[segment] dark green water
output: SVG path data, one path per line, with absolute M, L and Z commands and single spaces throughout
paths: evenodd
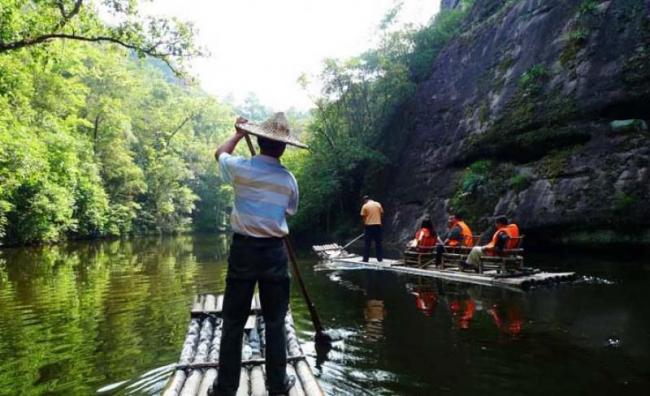
M 301 261 L 306 280 L 326 325 L 341 337 L 325 357 L 318 356 L 311 341 L 303 345 L 327 394 L 481 395 L 560 394 L 646 394 L 650 386 L 650 258 L 617 260 L 601 255 L 531 255 L 529 263 L 549 269 L 574 270 L 587 277 L 572 285 L 521 293 L 372 271 L 311 271 L 316 259 L 305 252 Z M 221 292 L 224 286 L 227 242 L 221 237 L 185 236 L 175 238 L 86 243 L 34 248 L 0 250 L 0 394 L 17 395 L 52 394 L 77 395 L 106 394 L 155 394 L 165 383 L 171 365 L 177 360 L 185 334 L 192 295 L 202 292 Z M 304 304 L 295 287 L 291 301 L 302 340 L 311 340 L 311 330 Z M 420 298 L 420 308 L 416 304 L 416 293 Z

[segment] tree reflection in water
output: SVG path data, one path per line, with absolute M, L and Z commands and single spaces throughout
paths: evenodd
M 152 362 L 175 362 L 187 323 L 187 310 L 194 294 L 201 291 L 218 291 L 224 289 L 225 265 L 199 266 L 195 256 L 195 237 L 181 236 L 172 238 L 144 238 L 131 241 L 120 240 L 1 250 L 0 271 L 0 389 L 12 389 L 12 393 L 26 395 L 52 392 L 62 394 L 93 394 L 101 385 L 135 377 L 152 367 Z M 212 237 L 210 243 L 213 263 L 222 263 L 227 243 L 224 238 Z

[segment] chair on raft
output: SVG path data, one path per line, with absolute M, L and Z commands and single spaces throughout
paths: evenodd
M 409 266 L 413 266 L 419 268 L 425 268 L 429 266 L 434 264 L 435 261 L 436 249 L 435 245 L 430 247 L 407 247 L 404 253 L 404 259 L 405 265 Z
M 491 270 L 496 270 L 497 274 L 502 275 L 515 273 L 520 273 L 524 271 L 523 262 L 523 243 L 525 235 L 522 235 L 517 238 L 510 238 L 508 241 L 508 248 L 499 253 L 492 249 L 491 250 L 491 254 L 485 254 L 481 256 L 481 260 L 479 268 L 479 273 L 483 273 L 486 269 Z
M 465 262 L 469 253 L 474 246 L 480 241 L 481 235 L 473 235 L 473 242 L 472 246 L 445 246 L 440 268 L 444 269 L 447 268 L 460 268 L 461 264 Z

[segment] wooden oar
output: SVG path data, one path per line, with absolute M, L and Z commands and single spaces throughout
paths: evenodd
M 299 269 L 292 243 L 288 235 L 283 238 L 292 268 L 301 290 L 304 299 L 308 308 L 313 325 L 316 332 L 315 339 L 316 343 L 331 343 L 332 339 L 328 334 L 326 334 L 319 316 L 306 288 Z M 249 134 L 245 134 L 245 139 L 250 152 L 252 156 L 256 156 L 256 152 L 251 140 Z

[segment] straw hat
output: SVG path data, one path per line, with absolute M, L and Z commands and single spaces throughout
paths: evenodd
M 280 112 L 275 114 L 261 124 L 248 123 L 236 124 L 237 127 L 253 135 L 285 143 L 302 148 L 308 148 L 308 146 L 302 143 L 290 133 L 289 123 L 284 113 Z

